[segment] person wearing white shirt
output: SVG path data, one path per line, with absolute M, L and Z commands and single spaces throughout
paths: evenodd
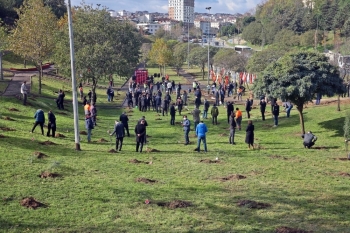
M 21 92 L 23 99 L 23 105 L 26 105 L 27 97 L 27 92 L 26 81 L 24 81 L 21 86 Z

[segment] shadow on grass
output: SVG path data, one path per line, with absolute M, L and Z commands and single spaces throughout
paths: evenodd
M 335 131 L 335 134 L 330 137 L 343 137 L 344 135 L 343 126 L 345 119 L 345 117 L 341 117 L 334 119 L 326 121 L 325 121 L 318 123 L 320 126 L 327 130 L 331 131 Z

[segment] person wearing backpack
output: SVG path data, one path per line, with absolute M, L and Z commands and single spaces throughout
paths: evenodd
M 213 126 L 215 121 L 215 125 L 217 125 L 217 118 L 219 114 L 219 111 L 216 105 L 217 104 L 214 104 L 211 110 L 212 122 Z
M 91 133 L 93 128 L 94 130 L 94 125 L 91 115 L 91 113 L 88 114 L 84 117 L 86 117 L 85 120 L 85 127 L 87 131 L 87 138 L 89 144 L 91 141 Z
M 47 137 L 50 137 L 50 132 L 52 129 L 52 137 L 55 137 L 56 127 L 56 118 L 52 111 L 53 110 L 49 110 L 48 115 L 48 126 Z

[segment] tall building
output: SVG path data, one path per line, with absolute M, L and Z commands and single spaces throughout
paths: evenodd
M 169 7 L 168 11 L 169 15 L 169 18 L 175 20 L 193 24 L 194 22 L 194 0 L 169 0 Z

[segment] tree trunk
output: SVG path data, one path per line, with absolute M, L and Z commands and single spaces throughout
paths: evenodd
M 4 52 L 0 51 L 0 79 L 3 80 L 4 79 L 3 72 L 2 59 L 3 53 Z
M 205 65 L 203 65 L 202 68 L 202 78 L 204 81 L 205 71 Z
M 91 104 L 94 105 L 95 103 L 95 97 L 97 101 L 97 99 L 96 92 L 95 92 L 97 84 L 97 82 L 94 78 L 92 81 L 92 91 L 91 100 Z
M 341 111 L 340 106 L 340 95 L 338 95 L 337 102 L 337 111 Z
M 24 68 L 26 68 L 26 62 L 28 61 L 24 60 Z
M 302 134 L 305 134 L 304 120 L 303 113 L 303 105 L 299 106 L 297 106 L 297 111 L 298 109 L 300 121 Z
M 43 74 L 42 63 L 39 63 L 37 67 L 38 73 L 39 73 L 38 76 L 38 86 L 39 84 L 38 89 L 38 94 L 41 95 L 42 83 L 42 76 Z

